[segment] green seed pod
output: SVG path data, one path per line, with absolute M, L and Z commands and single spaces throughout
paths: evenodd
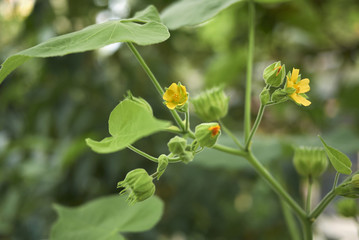
M 195 127 L 195 137 L 197 141 L 201 147 L 210 147 L 214 146 L 220 134 L 220 126 L 218 125 L 219 124 L 214 122 L 212 123 L 203 123 Z
M 168 156 L 165 155 L 163 154 L 159 156 L 158 159 L 157 176 L 157 180 L 162 176 L 166 169 L 169 161 L 168 160 Z
M 270 93 L 268 89 L 266 88 L 264 88 L 260 94 L 260 100 L 262 105 L 266 105 L 270 100 Z
M 168 145 L 167 143 L 170 152 L 175 155 L 179 155 L 183 153 L 184 152 L 187 145 L 187 140 L 181 137 L 177 136 L 176 136 L 169 140 Z
M 278 87 L 282 84 L 286 74 L 285 65 L 281 65 L 281 62 L 279 61 L 270 65 L 266 68 L 265 69 L 263 73 L 263 78 L 266 84 L 267 84 L 274 87 Z
M 338 195 L 351 198 L 359 198 L 359 174 L 355 174 L 350 181 L 340 185 L 340 186 L 335 189 L 335 193 Z
M 120 193 L 120 194 L 129 193 L 128 200 L 130 204 L 134 204 L 134 203 L 143 201 L 147 199 L 153 195 L 155 191 L 155 186 L 153 183 L 153 177 L 149 176 L 145 169 L 136 169 L 134 170 L 133 170 L 128 173 L 123 181 L 118 182 L 117 188 L 124 188 Z
M 325 170 L 327 168 L 328 162 L 324 149 L 320 148 L 306 147 L 297 147 L 299 148 L 295 148 L 295 151 L 293 160 L 295 168 L 299 174 L 306 177 L 308 176 L 315 177 L 319 177 Z
M 341 199 L 337 202 L 336 206 L 337 212 L 341 215 L 345 217 L 356 217 L 358 213 L 358 209 L 356 201 L 353 199 Z
M 202 93 L 197 97 L 191 100 L 195 110 L 196 114 L 203 120 L 208 122 L 218 120 L 222 118 L 227 115 L 228 109 L 228 105 L 229 99 L 224 92 L 223 89 L 224 88 L 216 87 Z
M 134 97 L 130 91 L 127 91 L 127 94 L 126 99 L 129 99 L 143 107 L 147 110 L 152 114 L 153 114 L 153 112 L 152 108 L 148 102 L 144 99 L 140 97 Z

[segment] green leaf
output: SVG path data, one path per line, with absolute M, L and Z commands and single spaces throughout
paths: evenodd
M 172 30 L 185 26 L 193 26 L 204 22 L 212 18 L 225 9 L 235 3 L 242 1 L 242 0 L 183 0 L 174 3 L 165 9 L 161 14 L 161 18 L 167 27 Z
M 255 0 L 255 2 L 260 3 L 280 3 L 292 1 L 290 0 Z
M 91 147 L 93 151 L 100 153 L 108 153 L 118 151 L 133 143 L 141 138 L 165 129 L 170 126 L 170 122 L 159 120 L 153 117 L 152 113 L 143 105 L 129 99 L 125 99 L 124 101 L 120 102 L 110 114 L 109 123 L 109 131 L 112 137 L 108 137 L 99 142 L 88 138 L 86 141 L 87 145 Z
M 186 26 L 194 26 L 209 20 L 214 17 L 222 11 L 234 4 L 238 2 L 246 2 L 243 0 L 181 0 L 183 1 L 178 1 L 165 8 L 161 14 L 161 18 L 164 23 L 169 29 L 174 30 Z M 264 3 L 278 3 L 290 1 L 291 0 L 255 0 L 255 2 Z
M 79 31 L 56 37 L 33 47 L 20 52 L 7 58 L 0 69 L 0 83 L 14 70 L 30 58 L 39 57 L 43 58 L 48 57 L 62 56 L 67 54 L 76 53 L 97 49 L 113 43 L 122 42 L 133 42 L 140 45 L 148 45 L 162 42 L 170 37 L 167 27 L 161 23 L 159 15 L 155 7 L 149 6 L 144 10 L 135 14 L 134 18 L 118 20 L 114 20 L 99 24 L 92 25 Z
M 58 220 L 56 221 L 51 230 L 50 237 L 51 240 L 62 240 L 66 239 L 71 240 L 122 240 L 125 238 L 119 233 L 128 232 L 139 232 L 151 229 L 161 218 L 163 211 L 163 203 L 158 197 L 152 197 L 149 199 L 130 206 L 126 200 L 126 196 L 115 195 L 97 199 L 78 207 L 73 208 L 56 205 L 54 207 L 59 216 Z
M 350 175 L 352 171 L 351 170 L 351 166 L 352 164 L 349 158 L 343 153 L 334 148 L 327 145 L 321 136 L 319 136 L 320 140 L 321 140 L 327 154 L 333 166 L 336 170 L 338 172 L 343 174 Z

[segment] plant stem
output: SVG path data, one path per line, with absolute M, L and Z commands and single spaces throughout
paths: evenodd
M 127 42 L 127 45 L 135 56 L 152 82 L 154 85 L 157 91 L 161 97 L 163 96 L 164 92 L 161 86 L 148 66 L 142 57 L 134 46 L 131 42 Z
M 309 174 L 308 179 L 308 188 L 307 193 L 306 206 L 306 210 L 307 214 L 310 214 L 311 208 L 311 197 L 312 187 L 313 181 L 311 176 Z
M 217 150 L 220 151 L 231 154 L 240 156 L 245 157 L 249 156 L 248 155 L 248 153 L 241 150 L 240 150 L 233 148 L 232 148 L 218 144 L 217 144 L 212 147 L 212 148 Z
M 189 110 L 189 106 L 187 106 L 187 109 L 185 115 L 185 132 L 188 132 L 190 128 L 189 126 L 190 124 L 190 117 Z
M 292 197 L 288 195 L 288 194 L 278 182 L 273 177 L 267 170 L 256 158 L 253 154 L 249 151 L 247 155 L 245 155 L 246 158 L 249 162 L 256 170 L 270 185 L 275 192 L 292 208 L 294 212 L 296 212 L 301 219 L 305 219 L 307 216 L 304 210 L 299 206 L 297 202 L 294 201 Z
M 127 148 L 128 148 L 134 152 L 154 162 L 158 163 L 158 158 L 156 158 L 146 153 L 131 145 L 128 145 Z M 168 158 L 169 163 L 173 163 L 180 162 L 182 161 L 178 158 Z
M 338 172 L 336 172 L 336 173 L 333 185 L 333 189 L 334 191 L 336 187 L 338 182 L 340 173 Z
M 157 163 L 158 161 L 158 159 L 142 151 L 131 145 L 128 145 L 127 148 L 128 148 L 134 152 L 152 161 Z
M 329 203 L 333 200 L 336 195 L 334 189 L 333 189 L 324 197 L 318 205 L 313 211 L 310 215 L 310 219 L 313 219 L 313 221 L 318 217 Z
M 334 199 L 336 195 L 335 191 L 338 181 L 339 177 L 339 173 L 337 172 L 334 180 L 332 189 L 321 201 L 309 216 L 309 218 L 313 220 L 314 221 L 322 212 L 330 202 Z M 349 179 L 348 177 L 346 180 Z M 344 180 L 343 184 L 345 182 Z
M 155 87 L 161 98 L 161 100 L 164 93 L 164 92 L 161 86 L 152 72 L 140 54 L 135 47 L 131 42 L 127 42 L 127 45 L 135 56 L 138 61 L 141 65 L 144 70 L 152 82 Z M 175 110 L 170 110 L 171 114 L 179 127 L 183 130 L 185 129 L 184 122 L 183 124 L 182 120 L 178 114 Z
M 235 144 L 242 150 L 244 149 L 242 145 L 232 132 L 225 126 L 223 122 L 219 120 L 219 122 L 221 126 L 221 127 L 227 135 L 231 137 Z
M 283 214 L 286 221 L 287 226 L 292 240 L 300 240 L 300 232 L 299 232 L 293 215 L 290 208 L 287 203 L 280 199 L 280 201 L 282 208 Z
M 251 1 L 248 1 L 249 18 L 248 27 L 249 28 L 248 35 L 248 50 L 247 67 L 246 86 L 245 97 L 244 124 L 244 133 L 245 141 L 246 143 L 249 136 L 251 121 L 250 115 L 251 109 L 251 86 L 252 78 L 253 64 L 254 42 L 255 42 L 254 38 L 255 26 L 254 22 L 255 16 L 255 6 L 253 0 L 249 0 Z
M 245 150 L 248 150 L 250 147 L 251 141 L 256 131 L 257 130 L 262 118 L 264 111 L 265 107 L 266 106 L 261 104 L 259 109 L 258 112 L 255 122 L 248 138 L 246 141 L 245 148 Z
M 313 222 L 308 219 L 304 219 L 303 221 L 302 219 L 304 231 L 304 240 L 312 240 L 313 238 L 313 233 L 312 224 Z

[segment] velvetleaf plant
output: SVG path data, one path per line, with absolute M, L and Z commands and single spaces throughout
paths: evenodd
M 289 100 L 298 105 L 299 109 L 312 105 L 306 94 L 310 91 L 310 79 L 299 76 L 299 69 L 295 68 L 287 72 L 284 64 L 278 60 L 263 70 L 264 87 L 259 97 L 260 105 L 256 119 L 252 126 L 250 117 L 251 107 L 251 89 L 253 66 L 255 1 L 247 1 L 249 12 L 248 52 L 244 120 L 244 139 L 240 140 L 231 130 L 225 127 L 221 121 L 227 114 L 229 98 L 225 93 L 223 87 L 217 87 L 192 98 L 183 84 L 174 82 L 166 88 L 162 86 L 137 50 L 134 44 L 145 46 L 166 41 L 170 36 L 168 29 L 174 30 L 187 26 L 195 26 L 212 18 L 219 12 L 242 0 L 213 0 L 209 2 L 205 0 L 187 1 L 183 0 L 175 3 L 164 10 L 161 17 L 154 6 L 150 6 L 128 19 L 114 20 L 90 26 L 82 30 L 53 38 L 38 45 L 13 55 L 6 59 L 0 70 L 0 83 L 14 70 L 31 58 L 41 58 L 59 56 L 93 50 L 117 42 L 125 42 L 153 84 L 159 95 L 159 100 L 172 116 L 175 126 L 168 120 L 160 120 L 155 117 L 151 107 L 145 100 L 130 93 L 111 112 L 108 123 L 110 136 L 102 140 L 86 139 L 87 145 L 94 151 L 101 154 L 111 153 L 128 148 L 143 157 L 157 164 L 157 170 L 150 174 L 144 169 L 135 169 L 128 173 L 124 180 L 118 182 L 118 186 L 121 190 L 121 194 L 128 194 L 127 200 L 134 206 L 139 205 L 156 217 L 148 219 L 154 224 L 145 223 L 146 227 L 134 223 L 134 227 L 124 230 L 135 231 L 142 231 L 154 226 L 163 210 L 153 196 L 155 192 L 155 183 L 165 172 L 168 164 L 179 163 L 189 163 L 195 160 L 197 154 L 210 148 L 247 160 L 259 174 L 291 209 L 302 223 L 302 239 L 311 240 L 313 236 L 312 224 L 336 195 L 353 198 L 359 197 L 358 174 L 351 175 L 351 161 L 345 154 L 330 146 L 320 137 L 323 148 L 295 146 L 294 165 L 297 171 L 308 183 L 307 199 L 303 207 L 290 195 L 264 165 L 256 158 L 251 146 L 265 109 L 270 106 L 283 103 Z M 107 201 L 103 200 L 80 210 L 69 210 L 60 207 L 56 207 L 60 217 L 52 230 L 51 239 L 62 239 L 77 236 L 73 239 L 97 239 L 104 234 L 98 227 L 88 231 L 79 231 L 80 222 L 76 222 L 70 226 L 66 226 L 66 219 L 81 218 L 81 214 L 96 211 L 93 206 L 107 205 L 117 201 L 112 198 Z M 332 189 L 315 208 L 311 207 L 311 187 L 315 178 L 319 177 L 327 168 L 327 157 L 337 172 Z M 167 141 L 168 153 L 162 153 L 158 157 L 149 155 L 133 145 L 135 141 L 160 131 L 168 131 L 175 135 Z M 232 138 L 237 148 L 217 144 L 222 130 Z M 205 121 L 193 128 L 190 121 L 191 102 L 197 115 Z M 123 226 L 110 225 L 113 239 L 125 239 L 120 235 L 113 234 L 121 231 Z M 347 179 L 338 185 L 339 174 L 349 175 Z M 288 221 L 289 229 L 298 229 L 294 221 Z M 141 215 L 134 214 L 132 219 L 141 222 Z M 128 209 L 122 205 L 125 213 L 132 216 Z M 298 239 L 294 231 L 290 233 L 293 239 Z M 117 218 L 108 209 L 110 217 Z

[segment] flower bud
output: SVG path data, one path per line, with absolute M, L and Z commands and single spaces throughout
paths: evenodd
M 278 87 L 282 84 L 286 74 L 285 65 L 281 65 L 281 62 L 279 61 L 270 65 L 266 68 L 265 69 L 263 73 L 263 78 L 266 84 L 267 84 L 274 87 Z
M 261 105 L 266 105 L 270 100 L 270 94 L 268 89 L 266 88 L 264 88 L 260 94 L 260 97 Z
M 186 163 L 186 164 L 190 162 L 194 159 L 194 155 L 193 152 L 189 151 L 184 151 L 183 153 L 179 155 L 180 160 L 185 163 Z
M 336 207 L 339 214 L 345 217 L 356 217 L 358 212 L 358 209 L 356 201 L 353 199 L 342 199 L 338 201 Z
M 272 93 L 271 99 L 273 101 L 271 102 L 278 103 L 284 102 L 288 100 L 288 94 L 285 90 L 281 89 L 278 89 L 276 90 Z
M 171 139 L 170 140 L 167 145 L 168 145 L 169 150 L 172 154 L 177 155 L 178 155 L 184 152 L 187 144 L 187 142 L 184 138 L 177 136 L 176 136 Z
M 202 120 L 207 121 L 213 121 L 218 120 L 226 115 L 228 111 L 228 105 L 229 99 L 224 92 L 223 89 L 224 88 L 216 87 L 202 93 L 197 97 L 191 100 L 194 107 L 196 113 Z
M 351 198 L 359 198 L 359 174 L 355 174 L 350 181 L 340 185 L 340 186 L 335 189 L 335 193 L 338 195 Z
M 130 91 L 127 91 L 127 94 L 126 99 L 129 99 L 143 107 L 147 110 L 152 114 L 153 114 L 152 108 L 148 102 L 142 98 L 138 97 L 134 97 Z
M 210 147 L 214 146 L 220 134 L 220 126 L 218 125 L 219 124 L 214 122 L 212 123 L 203 123 L 195 127 L 195 137 L 201 147 Z
M 313 177 L 317 177 L 321 175 L 325 170 L 328 164 L 328 161 L 325 152 L 322 148 L 302 147 L 297 147 L 299 148 L 295 148 L 294 158 L 293 159 L 294 165 L 298 173 L 305 177 L 309 176 Z
M 157 180 L 162 176 L 166 169 L 169 161 L 168 160 L 168 156 L 165 155 L 163 154 L 159 156 L 158 159 L 157 176 Z
M 153 177 L 149 176 L 145 169 L 136 169 L 134 170 L 133 170 L 128 173 L 123 181 L 118 182 L 117 188 L 124 188 L 120 193 L 120 194 L 129 193 L 128 200 L 130 204 L 133 204 L 137 202 L 143 201 L 150 197 L 154 194 L 155 190 L 155 186 L 153 183 Z

